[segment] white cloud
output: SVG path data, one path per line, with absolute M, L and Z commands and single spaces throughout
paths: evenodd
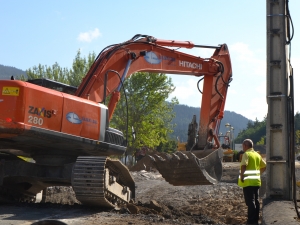
M 227 92 L 227 96 L 229 92 L 230 94 L 231 95 L 237 95 L 238 93 L 235 89 L 229 88 Z
M 264 50 L 250 48 L 247 44 L 240 42 L 233 44 L 229 46 L 233 71 L 233 81 L 230 85 L 230 87 L 228 90 L 228 95 L 225 110 L 233 111 L 253 120 L 256 118 L 261 121 L 267 113 L 266 92 L 266 54 L 263 54 Z
M 229 46 L 229 49 L 230 53 L 234 52 L 240 56 L 239 59 L 245 61 L 243 60 L 247 60 L 253 58 L 253 53 L 249 48 L 247 44 L 240 42 L 233 44 Z
M 201 106 L 201 102 L 202 94 L 198 92 L 197 85 L 197 81 L 200 79 L 198 78 L 191 77 L 179 75 L 169 75 L 172 79 L 174 84 L 176 87 L 175 91 L 170 95 L 169 100 L 174 97 L 178 99 L 180 104 L 182 104 L 194 107 L 199 107 Z M 201 87 L 200 87 L 202 90 L 202 85 Z
M 242 110 L 236 110 L 235 112 L 244 116 L 249 119 L 254 120 L 257 118 L 260 121 L 262 121 L 265 116 L 267 115 L 268 107 L 266 100 L 266 98 L 253 98 L 247 103 L 249 103 L 247 108 L 243 108 Z
M 77 39 L 80 41 L 85 42 L 90 42 L 94 39 L 98 38 L 99 36 L 103 36 L 102 35 L 99 30 L 98 28 L 94 28 L 96 29 L 86 32 L 84 32 L 80 33 Z
M 266 81 L 265 80 L 262 82 L 257 84 L 256 88 L 255 89 L 256 92 L 261 94 L 265 96 L 266 96 Z
M 196 52 L 197 54 L 195 55 L 198 55 L 202 58 L 210 58 L 213 54 L 215 50 L 216 49 L 204 48 L 196 48 Z
M 235 67 L 240 67 L 247 71 L 247 73 L 250 73 L 261 76 L 265 76 L 266 74 L 266 54 L 261 52 L 263 51 L 259 49 L 255 51 L 251 50 L 247 44 L 240 42 L 239 42 L 229 46 L 229 50 L 231 55 L 231 60 L 236 63 L 232 65 L 234 70 Z M 258 57 L 256 53 L 257 51 L 260 55 Z M 260 56 L 263 55 L 263 57 Z

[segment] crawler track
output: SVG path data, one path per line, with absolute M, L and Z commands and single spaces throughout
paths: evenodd
M 74 164 L 72 178 L 72 186 L 77 198 L 82 204 L 89 205 L 99 206 L 109 208 L 114 208 L 116 205 L 123 204 L 130 200 L 130 197 L 134 196 L 134 182 L 128 171 L 126 167 L 119 162 L 120 161 L 110 159 L 106 157 L 90 157 L 78 157 L 76 163 Z M 117 183 L 117 188 L 109 188 L 115 183 Z M 121 188 L 121 191 L 114 191 Z

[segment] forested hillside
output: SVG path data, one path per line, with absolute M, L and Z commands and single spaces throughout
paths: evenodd
M 176 126 L 174 130 L 174 133 L 171 135 L 173 139 L 174 138 L 179 137 L 180 141 L 184 142 L 187 140 L 188 124 L 192 121 L 193 115 L 196 115 L 197 121 L 199 124 L 200 108 L 192 107 L 185 105 L 175 105 L 174 110 L 177 116 L 173 119 L 173 123 L 177 125 Z M 235 138 L 238 134 L 238 133 L 247 128 L 247 125 L 250 120 L 243 116 L 234 112 L 225 110 L 224 117 L 221 122 L 219 133 L 221 133 L 225 134 L 228 129 L 225 126 L 226 123 L 229 123 L 234 129 L 234 134 Z
M 252 123 L 247 124 L 247 126 L 236 138 L 235 140 L 238 144 L 238 142 L 242 142 L 245 138 L 249 138 L 252 139 L 255 144 L 263 145 L 266 144 L 266 125 L 267 121 L 265 117 L 263 121 L 257 121 L 257 120 Z M 300 112 L 296 112 L 294 119 L 295 139 L 295 143 L 296 145 L 300 145 Z
M 10 79 L 12 75 L 13 76 L 16 77 L 20 77 L 21 75 L 25 75 L 26 77 L 26 72 L 22 70 L 18 69 L 14 67 L 9 66 L 5 66 L 0 64 L 0 80 L 6 79 Z

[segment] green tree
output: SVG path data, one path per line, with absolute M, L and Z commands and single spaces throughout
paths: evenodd
M 296 145 L 300 145 L 300 130 L 296 130 L 295 133 L 295 143 Z
M 25 71 L 27 72 L 28 79 L 32 79 L 45 78 L 57 81 L 63 83 L 68 83 L 67 78 L 67 76 L 69 72 L 67 68 L 61 68 L 57 62 L 56 62 L 51 66 L 43 65 L 39 64 L 38 66 L 34 66 Z
M 175 89 L 170 77 L 169 79 L 165 74 L 160 74 L 144 72 L 139 72 L 132 75 L 125 80 L 124 85 L 126 95 L 128 104 L 128 128 L 127 126 L 127 122 L 125 118 L 127 118 L 127 109 L 125 97 L 121 89 L 121 98 L 118 104 L 112 119 L 111 125 L 121 130 L 126 134 L 127 129 L 131 132 L 131 127 L 134 127 L 136 134 L 136 139 L 133 141 L 131 135 L 129 135 L 128 140 L 129 151 L 132 153 L 143 146 L 146 146 L 154 150 L 156 147 L 169 141 L 169 134 L 173 132 L 174 125 L 170 123 L 175 116 L 173 109 L 174 105 L 179 103 L 176 98 L 172 99 L 170 103 L 165 101 Z
M 266 144 L 266 118 L 267 120 L 266 116 L 263 121 L 259 122 L 257 119 L 253 124 L 250 120 L 247 125 L 247 129 L 244 130 L 239 133 L 235 140 L 236 142 L 240 142 L 241 143 L 244 139 L 248 138 L 252 139 L 254 143 L 258 145 L 262 145 Z M 297 111 L 294 117 L 295 135 L 295 143 L 296 145 L 300 145 L 300 113 L 298 112 Z
M 87 58 L 81 56 L 81 54 L 80 50 L 78 50 L 74 60 L 73 61 L 72 69 L 63 68 L 62 69 L 56 61 L 52 66 L 43 65 L 39 64 L 38 66 L 33 66 L 33 67 L 26 70 L 27 76 L 28 74 L 28 79 L 34 79 L 45 78 L 49 79 L 74 86 L 78 86 L 81 82 L 84 76 L 86 75 L 94 61 L 96 56 L 94 52 L 89 54 Z M 22 80 L 25 80 L 25 77 L 21 77 Z
M 238 143 L 242 143 L 244 139 L 250 138 L 255 143 L 262 143 L 265 138 L 266 134 L 266 116 L 263 121 L 260 122 L 256 119 L 254 123 L 249 122 L 246 129 L 240 132 L 236 138 L 235 137 L 235 142 Z
M 155 149 L 159 152 L 172 153 L 176 151 L 177 149 L 177 141 L 175 140 L 169 140 L 165 143 L 160 143 L 160 145 Z
M 262 136 L 264 137 L 260 137 L 262 138 L 255 144 L 260 145 L 265 145 L 266 143 L 265 139 L 266 141 L 266 136 Z
M 81 56 L 81 54 L 80 50 L 78 50 L 74 60 L 73 61 L 72 69 L 70 71 L 67 76 L 68 84 L 70 84 L 72 86 L 79 86 L 79 85 L 84 77 L 88 72 L 94 61 L 96 57 L 95 53 L 89 53 L 88 57 L 86 58 Z
M 295 128 L 295 130 L 300 130 L 300 112 L 297 111 L 294 118 Z

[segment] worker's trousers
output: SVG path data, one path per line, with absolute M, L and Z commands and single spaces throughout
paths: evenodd
M 258 199 L 258 195 L 259 187 L 257 186 L 247 186 L 249 187 L 244 187 L 243 190 L 245 202 L 248 207 L 248 218 L 247 223 L 250 224 L 254 224 L 258 223 L 259 217 L 260 208 L 260 204 Z

